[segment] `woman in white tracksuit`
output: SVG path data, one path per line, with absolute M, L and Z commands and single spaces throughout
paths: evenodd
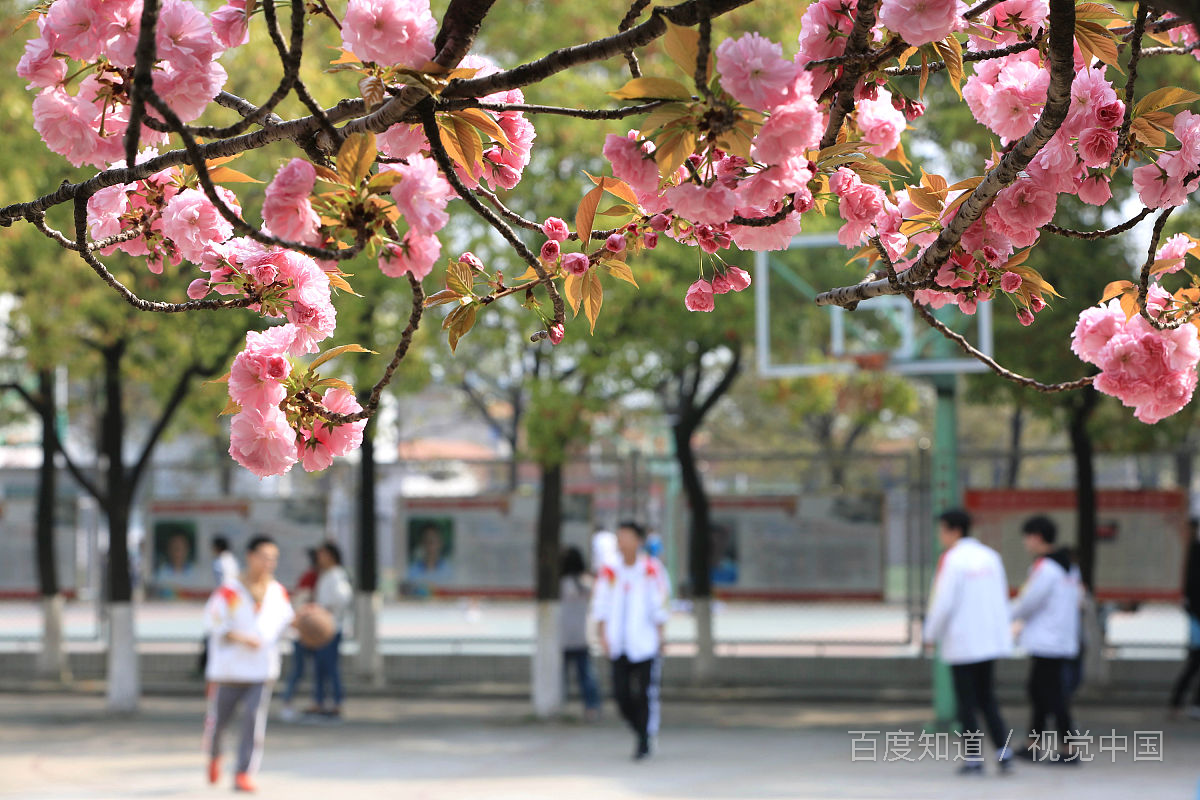
M 983 715 L 989 734 L 997 748 L 997 760 L 1001 769 L 1008 769 L 1012 755 L 1009 745 L 1011 734 L 1000 714 L 994 692 L 994 660 L 1010 655 L 1012 640 L 1007 604 L 1008 586 L 1002 561 L 996 552 L 969 536 L 971 520 L 965 511 L 951 510 L 939 516 L 939 532 L 943 553 L 939 562 L 924 628 L 924 642 L 941 646 L 941 658 L 951 667 L 959 720 L 963 733 L 978 733 L 977 711 Z M 977 758 L 967 759 L 960 770 L 966 773 L 983 771 L 983 761 L 981 752 Z

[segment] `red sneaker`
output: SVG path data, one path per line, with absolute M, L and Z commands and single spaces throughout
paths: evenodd
M 209 784 L 214 784 L 218 782 L 220 774 L 220 759 L 216 757 L 209 759 L 207 774 Z
M 238 773 L 235 777 L 234 787 L 235 791 L 242 792 L 253 793 L 257 791 L 257 788 L 247 773 Z

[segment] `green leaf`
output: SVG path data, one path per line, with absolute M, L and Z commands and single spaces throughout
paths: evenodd
M 459 300 L 463 295 L 455 291 L 448 289 L 444 289 L 426 298 L 424 304 L 426 308 Z
M 665 49 L 671 60 L 688 76 L 694 76 L 699 52 L 699 32 L 693 29 L 676 25 L 667 21 L 667 31 L 663 38 Z M 706 81 L 711 77 L 712 65 L 712 56 L 710 51 L 709 61 L 706 67 Z
M 582 296 L 584 311 L 590 325 L 590 332 L 594 334 L 595 324 L 600 312 L 603 301 L 603 287 L 595 270 L 590 270 L 584 275 L 582 289 Z
M 607 259 L 601 262 L 614 277 L 632 285 L 640 289 L 629 266 L 625 262 Z
M 1143 116 L 1150 112 L 1157 111 L 1176 105 L 1193 103 L 1200 99 L 1200 95 L 1178 87 L 1164 87 L 1150 92 L 1140 99 L 1134 107 L 1133 114 L 1135 118 Z
M 453 311 L 447 318 L 448 325 L 443 325 L 448 331 L 448 341 L 452 351 L 456 351 L 457 344 L 472 328 L 476 322 L 478 304 L 474 303 L 465 306 L 461 306 Z
M 467 297 L 473 294 L 474 273 L 470 266 L 460 261 L 455 260 L 450 263 L 447 270 L 447 288 Z
M 374 132 L 352 134 L 343 142 L 337 157 L 337 164 L 338 174 L 351 186 L 357 185 L 369 172 L 378 154 Z
M 602 185 L 598 185 L 586 194 L 578 207 L 575 220 L 576 230 L 582 248 L 586 251 L 591 235 L 598 206 L 604 191 Z
M 680 82 L 672 79 L 651 77 L 641 77 L 632 79 L 619 89 L 607 93 L 613 97 L 621 100 L 646 99 L 689 100 L 693 97 L 691 91 Z
M 348 344 L 333 348 L 323 353 L 313 360 L 309 366 L 310 371 L 314 370 L 319 366 L 340 355 L 347 353 L 358 353 L 377 354 L 376 352 L 368 349 L 357 344 Z

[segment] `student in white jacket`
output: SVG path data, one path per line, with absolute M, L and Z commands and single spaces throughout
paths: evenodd
M 1068 700 L 1063 684 L 1065 665 L 1079 653 L 1080 588 L 1070 575 L 1070 557 L 1068 549 L 1056 547 L 1057 530 L 1052 520 L 1044 516 L 1035 516 L 1026 521 L 1022 529 L 1025 549 L 1034 557 L 1026 582 L 1012 604 L 1012 618 L 1023 623 L 1018 644 L 1032 657 L 1028 688 L 1032 709 L 1030 733 L 1037 741 L 1036 747 L 1045 749 L 1048 745 L 1063 748 L 1067 742 L 1065 737 L 1073 730 Z M 1057 742 L 1043 740 L 1043 732 L 1056 731 Z M 1024 757 L 1035 757 L 1034 749 L 1028 749 L 1018 753 Z M 1049 716 L 1054 717 L 1054 728 L 1049 727 Z
M 317 549 L 316 560 L 318 575 L 314 591 L 314 603 L 328 611 L 334 619 L 336 632 L 331 641 L 314 652 L 315 676 L 315 705 L 326 716 L 339 717 L 344 699 L 344 691 L 340 673 L 340 646 L 353 595 L 348 575 L 342 564 L 341 550 L 335 542 L 327 541 Z M 331 694 L 332 706 L 326 706 L 326 696 L 327 686 Z
M 242 706 L 234 786 L 238 791 L 255 792 L 253 777 L 261 761 L 271 689 L 280 672 L 279 642 L 294 620 L 294 612 L 285 588 L 274 578 L 279 549 L 268 536 L 256 536 L 248 542 L 244 573 L 228 580 L 212 594 L 205 609 L 206 623 L 209 633 L 209 656 L 205 674 L 209 682 L 204 734 L 205 749 L 208 756 L 208 780 L 215 784 L 220 778 L 221 735 Z
M 1011 765 L 1010 732 L 1001 717 L 994 693 L 994 664 L 996 659 L 1009 656 L 1012 646 L 1011 630 L 1008 612 L 1008 585 L 1002 561 L 995 551 L 970 537 L 971 518 L 964 510 L 945 511 L 939 518 L 939 536 L 943 552 L 939 561 L 924 627 L 924 642 L 941 646 L 941 658 L 951 667 L 959 721 L 963 734 L 979 732 L 976 714 L 981 712 L 996 749 L 1000 769 L 1005 770 Z M 959 770 L 966 774 L 983 772 L 983 761 L 980 757 L 967 760 Z
M 641 551 L 646 538 L 646 531 L 638 523 L 626 522 L 618 526 L 617 537 L 620 558 L 617 563 L 604 566 L 600 569 L 593 595 L 593 617 L 598 623 L 598 632 L 605 654 L 611 660 L 613 693 L 622 715 L 637 736 L 633 759 L 640 760 L 649 755 L 649 690 L 654 659 L 661 652 L 664 626 L 667 621 L 670 586 L 665 568 L 659 560 Z

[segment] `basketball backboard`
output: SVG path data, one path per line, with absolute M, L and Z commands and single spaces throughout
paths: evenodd
M 861 302 L 853 312 L 836 306 L 818 307 L 813 301 L 820 289 L 854 280 L 853 268 L 846 265 L 850 252 L 831 234 L 796 236 L 788 250 L 756 253 L 756 346 L 759 373 L 764 377 L 781 378 L 808 377 L 825 374 L 850 374 L 860 370 L 885 370 L 902 375 L 916 376 L 987 371 L 987 367 L 977 360 L 962 356 L 961 351 L 920 319 L 905 296 L 884 296 Z M 992 354 L 992 304 L 980 303 L 974 317 L 962 314 L 955 306 L 934 312 L 942 322 L 963 335 L 984 353 Z

